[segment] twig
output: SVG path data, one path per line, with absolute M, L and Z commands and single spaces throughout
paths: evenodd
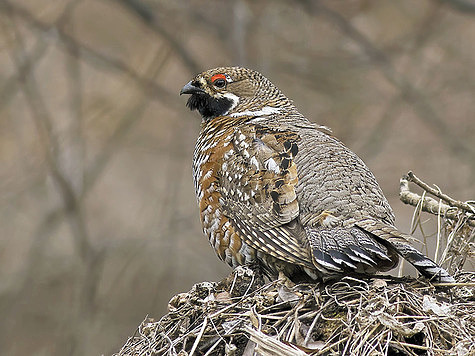
M 457 283 L 432 283 L 433 286 L 442 287 L 475 287 L 475 282 L 459 282 L 461 283 L 455 282 Z
M 437 215 L 437 232 L 436 245 L 434 259 L 437 263 L 438 260 L 438 256 L 441 242 L 442 217 L 440 209 L 441 205 L 441 199 L 439 202 L 439 209 Z
M 251 341 L 255 342 L 257 344 L 256 351 L 264 356 L 280 355 L 283 356 L 306 356 L 307 354 L 278 340 L 250 327 L 246 328 L 247 333 L 249 333 Z
M 408 181 L 409 181 L 414 183 L 429 193 L 445 201 L 451 205 L 457 207 L 470 213 L 475 213 L 475 207 L 463 202 L 456 200 L 445 194 L 440 191 L 440 189 L 436 189 L 430 186 L 426 183 L 421 180 L 411 171 L 407 172 Z
M 425 287 L 421 289 L 421 283 L 416 280 L 388 280 L 387 284 L 374 290 L 371 281 L 365 278 L 342 282 L 328 283 L 325 288 L 318 284 L 311 287 L 304 284 L 294 286 L 292 290 L 302 295 L 300 307 L 279 303 L 278 292 L 279 284 L 275 282 L 262 285 L 250 293 L 237 296 L 240 304 L 233 304 L 232 312 L 217 312 L 229 308 L 229 305 L 210 304 L 202 299 L 202 293 L 199 288 L 192 288 L 180 310 L 161 318 L 156 329 L 163 330 L 173 341 L 175 350 L 195 353 L 211 354 L 217 350 L 218 345 L 235 345 L 241 352 L 249 337 L 258 346 L 248 346 L 247 351 L 256 351 L 266 356 L 307 354 L 322 355 L 330 351 L 340 354 L 364 355 L 380 351 L 387 353 L 399 349 L 408 355 L 415 355 L 414 350 L 442 350 L 453 354 L 457 345 L 470 343 L 475 329 L 473 318 L 475 305 L 468 298 L 472 297 L 466 291 L 475 285 L 475 274 L 464 272 L 463 283 L 450 284 L 452 297 L 448 302 L 445 290 Z M 122 348 L 120 355 L 141 354 L 146 354 L 150 343 L 160 346 L 163 353 L 168 347 L 168 341 L 159 335 L 147 334 L 148 340 L 128 339 L 130 349 Z M 435 315 L 432 309 L 428 310 L 422 301 L 427 295 L 432 297 L 430 308 L 447 304 L 446 315 Z M 398 342 L 410 333 L 424 330 L 424 340 L 415 339 L 413 344 Z M 262 331 L 249 327 L 249 309 L 263 318 L 259 321 Z M 249 278 L 238 276 L 235 280 L 235 291 L 244 290 Z M 184 330 L 176 321 L 181 318 L 195 321 L 192 330 Z M 222 287 L 209 289 L 209 294 L 222 293 Z M 196 335 L 193 347 L 186 344 L 186 339 Z M 231 278 L 227 277 L 225 290 L 229 291 Z M 312 322 L 309 310 L 317 312 Z M 213 323 L 212 328 L 202 326 Z M 396 309 L 395 304 L 404 306 Z
M 34 75 L 21 79 L 21 87 L 25 95 L 37 128 L 38 133 L 42 140 L 44 151 L 51 175 L 56 185 L 62 199 L 63 204 L 63 208 L 70 220 L 70 225 L 78 253 L 82 260 L 85 261 L 90 257 L 91 248 L 86 227 L 82 213 L 81 205 L 78 199 L 77 194 L 69 178 L 62 168 L 60 158 L 61 148 L 57 138 L 54 133 L 52 118 L 44 102 L 39 90 Z M 16 48 L 12 53 L 13 59 L 18 71 L 21 69 L 20 64 L 31 59 L 26 56 L 22 37 L 16 26 L 12 26 L 13 31 L 16 43 Z
M 171 31 L 161 24 L 146 3 L 142 1 L 132 0 L 115 0 L 119 3 L 122 4 L 125 9 L 145 23 L 150 28 L 168 42 L 169 44 L 180 57 L 193 74 L 199 72 L 200 68 L 199 64 L 194 59 L 192 55 L 180 42 L 175 36 L 177 32 L 175 28 Z
M 111 57 L 78 40 L 68 33 L 54 24 L 49 24 L 42 22 L 36 18 L 28 11 L 12 2 L 3 1 L 4 5 L 12 14 L 17 16 L 25 21 L 36 30 L 40 31 L 47 35 L 59 34 L 62 39 L 58 43 L 64 46 L 67 50 L 72 52 L 79 51 L 83 59 L 95 66 L 101 65 L 106 70 L 114 70 L 119 71 L 127 75 L 134 80 L 142 91 L 153 100 L 157 100 L 165 105 L 178 107 L 182 108 L 182 104 L 175 92 L 173 95 L 166 89 L 157 83 L 142 75 L 121 60 Z
M 415 349 L 428 351 L 426 350 L 428 350 L 445 353 L 450 353 L 450 351 L 436 348 L 429 347 L 412 344 L 407 343 L 398 341 L 389 341 L 389 343 L 395 345 L 399 345 Z
M 447 4 L 456 10 L 464 14 L 471 14 L 471 15 L 475 14 L 475 5 L 473 1 L 463 0 L 436 0 L 441 3 Z
M 310 340 L 311 334 L 315 326 L 317 321 L 320 317 L 321 312 L 318 312 L 318 313 L 314 318 L 307 332 L 306 336 L 304 340 L 304 346 L 306 346 L 307 345 L 309 340 Z
M 28 77 L 30 73 L 34 71 L 37 63 L 40 63 L 42 58 L 46 54 L 49 47 L 49 43 L 42 37 L 46 36 L 40 36 L 33 48 L 29 54 L 29 60 L 25 61 L 17 65 L 17 69 L 15 73 L 8 78 L 2 80 L 2 85 L 0 88 L 0 102 L 2 106 L 6 106 L 6 105 L 15 95 L 22 79 Z
M 421 207 L 423 211 L 436 215 L 440 212 L 444 217 L 453 220 L 458 220 L 460 212 L 454 207 L 447 204 L 442 203 L 432 198 L 427 196 L 423 198 L 416 193 L 410 191 L 409 186 L 409 177 L 405 175 L 400 180 L 400 199 L 403 203 L 408 204 L 413 206 L 417 206 L 422 201 Z M 470 218 L 467 222 L 468 225 L 475 227 L 475 220 Z
M 26 67 L 33 67 L 27 63 L 32 59 L 27 55 L 24 40 L 15 20 L 10 17 L 10 25 L 14 40 L 14 47 L 11 53 L 12 58 L 17 70 L 20 86 L 25 96 L 27 104 L 31 112 L 36 129 L 42 145 L 44 154 L 50 174 L 61 199 L 64 215 L 67 219 L 77 254 L 81 262 L 81 282 L 77 291 L 77 297 L 79 301 L 77 308 L 72 310 L 72 318 L 71 327 L 65 330 L 72 339 L 72 343 L 76 345 L 71 354 L 83 354 L 85 344 L 80 338 L 86 338 L 86 330 L 91 330 L 88 324 L 93 312 L 98 280 L 101 273 L 103 260 L 102 251 L 94 248 L 90 240 L 84 213 L 83 202 L 79 199 L 80 191 L 75 184 L 77 176 L 68 170 L 64 154 L 67 148 L 64 142 L 64 137 L 60 137 L 56 131 L 54 117 L 48 110 L 34 74 L 30 73 L 27 77 L 20 76 L 21 63 L 26 63 Z M 72 91 L 73 108 L 79 110 L 72 115 L 78 114 L 68 124 L 63 134 L 71 140 L 78 140 L 80 127 L 78 123 L 80 112 L 76 94 L 80 87 L 75 87 Z M 13 9 L 8 2 L 4 4 L 7 12 L 13 13 Z M 80 85 L 77 77 L 75 82 Z M 68 5 L 68 9 L 74 8 Z M 71 141 L 67 141 L 72 147 Z
M 190 351 L 189 356 L 193 356 L 194 353 L 205 331 L 207 325 L 208 317 L 205 317 L 200 331 L 195 340 L 191 350 Z
M 316 2 L 308 0 L 299 1 L 304 4 L 308 11 L 316 15 L 322 15 L 336 25 L 340 31 L 357 44 L 374 64 L 381 72 L 389 83 L 399 90 L 401 97 L 413 107 L 417 116 L 431 128 L 450 149 L 455 155 L 466 162 L 471 162 L 473 168 L 474 164 L 475 150 L 462 142 L 454 135 L 446 123 L 437 112 L 427 99 L 423 92 L 414 86 L 411 81 L 402 74 L 397 71 L 386 54 L 377 47 L 361 32 L 354 26 L 342 15 L 328 7 L 324 6 L 324 2 Z

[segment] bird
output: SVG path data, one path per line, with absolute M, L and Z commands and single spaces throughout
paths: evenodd
M 395 216 L 374 175 L 360 158 L 333 135 L 329 129 L 314 123 L 301 114 L 291 100 L 259 71 L 236 66 L 214 68 L 198 74 L 181 89 L 180 93 L 189 95 L 186 105 L 189 109 L 198 111 L 201 116 L 201 129 L 193 152 L 192 174 L 202 227 L 218 257 L 232 267 L 257 264 L 269 279 L 276 279 L 282 274 L 289 277 L 304 275 L 314 280 L 329 280 L 348 275 L 372 275 L 396 268 L 400 257 L 411 263 L 424 277 L 439 283 L 454 283 L 454 278 L 444 269 L 409 244 L 415 239 L 394 227 Z

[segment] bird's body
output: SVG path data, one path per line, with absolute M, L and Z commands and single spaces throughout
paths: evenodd
M 399 254 L 411 262 L 423 275 L 445 282 L 454 281 L 448 273 L 407 244 L 408 236 L 394 228 L 394 215 L 374 176 L 361 159 L 323 128 L 307 120 L 275 86 L 258 72 L 239 67 L 215 68 L 198 75 L 182 89 L 182 93 L 191 94 L 188 106 L 199 111 L 204 119 L 193 157 L 193 176 L 203 230 L 219 257 L 233 267 L 258 262 L 272 279 L 281 271 L 290 276 L 304 271 L 313 278 L 329 278 L 348 273 L 372 273 L 389 270 L 397 265 Z

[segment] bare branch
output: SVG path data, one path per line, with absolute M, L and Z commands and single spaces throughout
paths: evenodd
M 408 176 L 404 175 L 400 180 L 400 199 L 403 203 L 418 207 L 421 203 L 421 209 L 426 212 L 436 215 L 440 214 L 445 217 L 452 220 L 458 220 L 460 217 L 460 211 L 453 205 L 445 204 L 427 196 L 423 198 L 418 194 L 410 191 L 408 182 L 413 180 Z M 467 214 L 469 214 L 469 219 L 466 223 L 471 226 L 475 226 L 475 219 L 474 221 L 475 214 L 469 212 L 472 210 L 466 210 Z M 439 195 L 441 194 L 439 190 L 435 190 L 438 195 L 435 195 L 443 199 Z M 448 197 L 450 201 L 456 201 L 442 193 L 443 196 Z M 434 190 L 434 189 L 426 185 L 428 184 L 422 183 L 431 190 Z M 415 177 L 411 172 L 408 173 L 411 174 Z
M 170 44 L 170 45 L 181 58 L 185 64 L 190 70 L 192 74 L 194 74 L 200 71 L 200 65 L 196 62 L 188 51 L 181 43 L 166 27 L 161 24 L 148 6 L 144 3 L 138 0 L 115 0 L 121 4 L 134 15 L 138 18 Z
M 29 60 L 22 63 L 18 64 L 17 71 L 7 79 L 3 81 L 2 86 L 0 89 L 0 100 L 1 106 L 5 107 L 15 95 L 22 79 L 27 77 L 34 69 L 36 65 L 42 58 L 47 52 L 48 44 L 43 38 L 39 38 L 33 48 L 30 52 L 29 56 Z
M 436 188 L 431 187 L 426 183 L 421 180 L 417 177 L 415 175 L 412 171 L 409 171 L 407 175 L 409 181 L 416 184 L 429 193 L 447 202 L 452 206 L 457 207 L 469 213 L 475 214 L 475 207 L 465 202 L 458 201 L 443 193 L 441 191 L 438 187 Z
M 31 72 L 27 78 L 20 75 L 21 63 L 28 63 L 31 59 L 26 55 L 22 38 L 16 26 L 12 25 L 16 48 L 12 51 L 13 61 L 17 67 L 18 78 L 21 78 L 20 85 L 25 95 L 40 136 L 51 175 L 59 191 L 63 204 L 63 208 L 71 219 L 71 230 L 75 238 L 74 240 L 80 256 L 82 260 L 87 260 L 91 248 L 80 206 L 76 193 L 71 183 L 61 169 L 59 159 L 60 146 L 54 133 L 51 117 L 41 96 L 34 76 Z M 31 67 L 31 64 L 27 64 L 26 67 Z
M 122 61 L 102 53 L 84 43 L 79 41 L 63 29 L 53 24 L 52 25 L 41 22 L 28 11 L 17 5 L 4 0 L 4 8 L 8 7 L 9 11 L 14 15 L 27 22 L 27 24 L 47 35 L 51 36 L 55 34 L 60 34 L 62 41 L 58 42 L 63 45 L 71 54 L 78 53 L 86 61 L 94 65 L 100 65 L 107 70 L 116 70 L 125 74 L 135 81 L 141 90 L 153 100 L 157 100 L 166 105 L 176 108 L 182 108 L 182 104 L 175 92 L 172 94 L 167 90 L 157 83 L 147 78 L 142 76 Z
M 430 104 L 424 94 L 419 90 L 404 76 L 397 71 L 393 66 L 390 60 L 383 51 L 380 50 L 365 36 L 346 19 L 338 13 L 325 6 L 320 2 L 314 2 L 306 0 L 300 0 L 306 7 L 316 15 L 323 15 L 338 27 L 342 32 L 356 43 L 380 70 L 388 81 L 390 83 L 400 91 L 401 97 L 413 107 L 416 113 L 429 127 L 435 131 L 456 156 L 461 157 L 467 162 L 472 162 L 472 165 L 475 169 L 475 152 L 472 147 L 465 144 L 451 132 L 449 127 Z
M 461 12 L 465 14 L 475 14 L 475 2 L 472 0 L 473 1 L 467 0 L 436 0 L 439 2 L 445 4 L 447 4 L 456 10 Z

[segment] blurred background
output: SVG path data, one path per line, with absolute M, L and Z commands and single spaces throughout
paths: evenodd
M 196 0 L 0 0 L 0 354 L 5 355 L 98 355 L 116 352 L 146 316 L 158 318 L 165 313 L 168 300 L 176 293 L 188 291 L 195 282 L 220 280 L 231 271 L 215 255 L 201 231 L 191 177 L 191 157 L 201 120 L 196 112 L 189 112 L 178 90 L 198 72 L 221 65 L 243 65 L 259 70 L 291 98 L 302 113 L 315 122 L 327 126 L 368 164 L 378 179 L 396 213 L 398 227 L 409 232 L 413 207 L 403 205 L 398 198 L 400 176 L 410 170 L 458 200 L 475 199 L 475 2 L 468 0 L 381 0 L 295 1 L 247 0 L 224 1 Z M 427 217 L 422 227 L 429 240 L 434 231 L 434 220 Z

